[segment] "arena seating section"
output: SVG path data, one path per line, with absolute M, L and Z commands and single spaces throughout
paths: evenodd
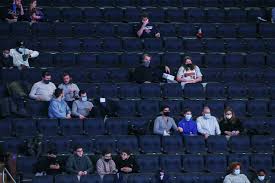
M 56 84 L 60 84 L 62 72 L 69 71 L 80 88 L 87 90 L 90 99 L 104 97 L 115 104 L 116 108 L 105 121 L 99 118 L 82 120 L 74 119 L 69 122 L 65 120 L 46 119 L 48 103 L 32 101 L 26 102 L 26 107 L 32 111 L 33 119 L 4 119 L 0 122 L 1 134 L 1 143 L 5 152 L 17 153 L 17 171 L 22 172 L 25 181 L 33 179 L 32 166 L 37 159 L 20 155 L 18 148 L 24 141 L 39 132 L 44 135 L 43 149 L 46 153 L 49 146 L 55 145 L 60 156 L 66 158 L 71 151 L 74 144 L 81 143 L 94 163 L 102 149 L 108 147 L 116 154 L 126 147 L 133 152 L 140 167 L 140 173 L 129 175 L 128 183 L 150 183 L 154 181 L 154 174 L 160 167 L 169 172 L 171 181 L 177 183 L 220 183 L 230 162 L 239 160 L 243 165 L 243 172 L 249 172 L 250 168 L 267 170 L 275 183 L 275 178 L 272 174 L 272 169 L 275 163 L 274 149 L 275 123 L 275 24 L 258 22 L 257 17 L 268 17 L 275 4 L 274 0 L 102 0 L 39 0 L 38 4 L 42 7 L 47 19 L 45 22 L 30 25 L 28 21 L 9 24 L 0 22 L 0 50 L 12 48 L 18 39 L 26 40 L 28 48 L 40 51 L 40 56 L 30 64 L 35 68 L 22 71 L 6 69 L 1 69 L 0 97 L 7 97 L 6 83 L 16 80 L 26 80 L 32 83 L 41 80 L 41 71 L 47 69 L 51 71 L 53 80 Z M 152 134 L 152 122 L 164 104 L 169 105 L 172 113 L 177 122 L 181 119 L 180 114 L 186 106 L 191 108 L 194 116 L 200 115 L 203 106 L 208 105 L 212 110 L 212 114 L 220 118 L 226 105 L 232 107 L 243 123 L 245 128 L 251 132 L 261 130 L 269 135 L 240 136 L 231 138 L 228 142 L 224 136 L 212 136 L 206 140 L 201 136 L 185 137 L 178 136 L 160 137 Z M 205 88 L 200 84 L 187 84 L 183 92 L 179 84 L 158 83 L 144 84 L 136 84 L 130 81 L 130 74 L 133 68 L 139 65 L 141 56 L 145 52 L 151 54 L 153 67 L 163 63 L 170 66 L 175 75 L 185 55 L 191 56 L 194 63 L 200 67 L 203 75 L 203 81 L 208 83 Z M 136 37 L 135 29 L 143 12 L 149 13 L 150 20 L 156 24 L 161 33 L 161 39 L 140 39 Z M 74 183 L 76 177 L 66 175 L 34 177 L 32 183 Z M 130 135 L 129 126 L 146 127 L 147 134 L 139 136 Z M 95 174 L 82 178 L 81 183 L 100 182 L 100 178 Z M 196 39 L 197 29 L 201 27 L 204 35 L 202 39 Z M 105 176 L 103 183 L 113 183 L 113 176 Z M 0 1 L 2 10 L 8 2 Z M 28 1 L 24 1 L 24 5 L 28 5 Z

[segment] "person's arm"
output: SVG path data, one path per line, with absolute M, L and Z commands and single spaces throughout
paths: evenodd
M 24 11 L 22 3 L 20 3 L 19 7 L 20 5 L 20 15 L 23 16 L 24 15 Z
M 197 66 L 195 66 L 195 68 L 196 76 L 197 76 L 195 80 L 192 81 L 195 83 L 203 81 L 202 80 L 202 74 L 199 67 Z
M 86 156 L 87 169 L 85 171 L 88 173 L 92 173 L 93 171 L 93 166 L 91 161 L 89 157 Z
M 29 53 L 30 58 L 34 58 L 39 56 L 39 52 L 37 51 L 35 51 L 27 49 L 26 51 L 28 55 Z
M 230 179 L 231 178 L 229 178 L 226 176 L 223 182 L 224 183 L 232 183 Z
M 132 171 L 133 173 L 137 173 L 139 171 L 139 167 L 137 163 L 135 158 L 133 157 L 132 156 L 133 160 L 133 166 Z
M 110 164 L 111 168 L 110 166 L 111 172 L 112 174 L 117 173 L 118 170 L 117 170 L 115 162 L 112 160 L 111 160 Z
M 79 98 L 79 91 L 80 91 L 79 87 L 75 84 L 74 83 L 75 89 L 74 93 L 75 92 L 74 94 L 74 98 Z
M 200 116 L 197 120 L 197 126 L 198 132 L 202 134 L 203 135 L 207 134 L 205 130 L 203 130 L 201 123 L 201 121 Z
M 177 126 L 173 118 L 171 118 L 172 126 L 172 127 L 175 131 L 179 131 L 178 130 Z
M 192 129 L 192 133 L 197 135 L 198 134 L 197 123 L 195 122 Z
M 81 114 L 77 112 L 77 104 L 75 100 L 72 105 L 72 115 L 79 117 Z
M 159 118 L 156 118 L 154 122 L 154 133 L 156 134 L 163 135 L 164 133 L 165 132 L 160 130 L 160 126 L 161 120 L 160 122 Z
M 141 37 L 145 28 L 145 26 L 148 24 L 143 23 L 140 28 L 137 32 L 138 37 Z
M 73 157 L 69 157 L 66 164 L 66 171 L 71 174 L 78 174 L 78 170 L 77 172 L 73 167 L 73 160 L 74 162 Z
M 105 173 L 104 165 L 101 159 L 99 159 L 96 164 L 97 172 L 99 175 L 104 175 L 108 173 L 106 171 Z
M 38 88 L 37 84 L 34 84 L 31 89 L 30 94 L 29 92 L 29 97 L 32 99 L 38 100 L 39 98 L 40 97 L 36 95 L 37 90 Z
M 220 135 L 221 133 L 220 127 L 218 122 L 216 118 L 214 116 L 215 127 L 215 131 L 217 135 Z
M 184 76 L 184 68 L 185 67 L 181 66 L 178 71 L 176 79 L 178 82 L 185 82 L 188 80 L 185 80 L 183 76 Z
M 51 101 L 49 108 L 49 117 L 54 118 L 64 118 L 67 116 L 64 116 L 60 113 L 59 112 L 58 104 L 59 105 L 57 102 L 53 101 Z
M 71 114 L 71 110 L 66 102 L 64 101 L 65 102 L 66 110 L 66 115 Z
M 246 175 L 244 175 L 244 177 L 245 183 L 250 183 L 250 182 Z

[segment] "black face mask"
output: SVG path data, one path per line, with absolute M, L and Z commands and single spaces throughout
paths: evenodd
M 186 68 L 187 67 L 191 68 L 193 64 L 186 64 Z
M 51 80 L 45 80 L 43 81 L 45 84 L 49 84 Z
M 104 159 L 105 162 L 108 162 L 112 159 Z
M 164 117 L 165 116 L 169 116 L 170 114 L 170 112 L 163 112 Z

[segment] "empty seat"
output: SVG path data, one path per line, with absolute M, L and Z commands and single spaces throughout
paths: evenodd
M 206 86 L 206 97 L 209 99 L 224 99 L 226 98 L 226 94 L 225 85 L 220 83 L 208 83 Z
M 254 67 L 261 68 L 266 67 L 265 62 L 265 55 L 261 53 L 254 53 L 246 55 L 246 65 L 249 67 L 251 67 L 256 68 Z
M 183 161 L 183 168 L 185 172 L 191 172 L 189 173 L 198 172 L 203 172 L 205 170 L 204 165 L 204 159 L 202 155 L 184 155 L 182 159 Z
M 101 10 L 102 9 L 96 8 L 85 8 L 83 11 L 85 19 L 88 22 L 99 22 L 103 20 L 103 16 Z
M 245 153 L 250 152 L 250 140 L 248 136 L 234 136 L 230 138 L 229 143 L 229 147 L 231 152 L 238 153 Z
M 217 8 L 210 8 L 208 9 L 207 10 L 207 21 L 211 23 L 215 23 L 218 22 L 220 23 L 225 22 L 225 11 L 223 9 Z
M 249 115 L 254 116 L 264 116 L 268 115 L 268 105 L 267 101 L 261 100 L 254 100 L 252 101 L 248 101 L 247 106 L 247 110 Z
M 12 121 L 8 119 L 3 119 L 1 120 L 0 121 L 0 127 L 2 130 L 0 137 L 7 137 L 12 135 Z
M 111 151 L 113 153 L 117 152 L 116 151 L 116 142 L 114 137 L 110 136 L 96 136 L 95 141 L 96 152 L 98 153 L 102 153 L 103 151 L 107 149 Z
M 161 145 L 160 136 L 152 135 L 143 135 L 145 136 L 140 136 L 139 139 L 140 146 L 141 152 L 146 153 L 160 153 L 161 151 Z
M 139 167 L 140 172 L 143 173 L 155 173 L 158 169 L 159 171 L 160 166 L 159 165 L 159 157 L 155 155 L 138 155 L 137 157 L 136 155 L 136 160 Z
M 268 99 L 269 97 L 269 90 L 267 85 L 256 83 L 249 83 L 251 84 L 247 84 L 248 94 L 249 98 L 254 99 Z
M 144 83 L 146 84 L 142 84 L 140 85 L 140 89 L 141 97 L 144 98 L 149 98 L 147 99 L 156 98 L 160 98 L 161 96 L 161 88 L 159 84 L 154 84 Z
M 256 24 L 239 24 L 239 29 L 238 29 L 240 37 L 249 38 L 253 38 L 257 37 L 257 29 Z
M 79 182 L 77 178 L 77 176 L 71 175 L 57 175 L 55 178 L 55 182 L 58 183 L 75 183 Z
M 214 173 L 214 172 L 217 173 L 217 172 L 224 173 L 226 171 L 227 165 L 227 160 L 225 155 L 217 155 L 212 154 L 210 155 L 206 155 L 205 158 L 205 164 L 206 170 L 207 170 Z
M 227 85 L 227 89 L 228 95 L 229 98 L 238 99 L 247 98 L 247 92 L 246 88 L 243 84 L 235 83 L 231 83 Z
M 118 87 L 119 88 L 118 91 L 118 96 L 121 98 L 140 98 L 140 89 L 138 84 L 119 84 Z
M 247 52 L 252 52 L 250 53 L 259 52 L 265 52 L 266 50 L 265 46 L 265 42 L 264 41 L 260 39 L 251 38 L 249 39 L 245 39 L 246 44 L 248 45 L 246 45 L 247 49 L 246 47 Z M 254 43 L 257 42 L 257 44 Z
M 117 146 L 118 152 L 121 152 L 126 149 L 130 151 L 131 153 L 138 154 L 139 152 L 138 140 L 136 136 L 118 136 L 117 139 Z
M 127 52 L 132 51 L 141 51 L 143 47 L 142 44 L 141 40 L 137 38 L 126 38 L 128 39 L 123 39 L 123 46 L 124 50 L 129 51 Z
M 205 13 L 203 9 L 197 8 L 192 8 L 188 9 L 186 13 L 187 17 L 187 21 L 191 23 L 196 22 L 204 22 L 205 20 Z
M 175 25 L 171 24 L 159 24 L 158 27 L 159 32 L 160 32 L 162 37 L 175 37 L 176 35 L 176 29 Z
M 43 117 L 48 116 L 47 111 L 48 113 L 48 109 L 49 103 L 47 102 L 36 101 L 28 100 L 26 104 L 26 109 L 29 111 L 31 111 L 33 118 L 34 116 L 37 117 Z
M 133 7 L 135 8 L 126 8 L 124 11 L 124 18 L 126 22 L 139 22 L 141 18 L 140 17 L 141 13 L 142 13 L 141 9 L 137 8 Z M 132 34 L 135 35 L 137 34 Z
M 205 98 L 204 88 L 203 88 L 202 84 L 198 83 L 194 84 L 186 84 L 184 87 L 184 97 L 190 99 L 194 98 L 196 99 L 200 99 Z
M 40 23 L 36 23 L 32 24 L 32 32 L 33 36 L 42 37 L 48 37 L 53 35 L 53 29 L 52 24 L 44 22 L 38 22 Z
M 154 39 L 156 38 L 152 39 L 148 38 L 144 40 L 144 49 L 147 51 L 161 51 L 163 48 L 162 44 L 162 40 L 158 39 Z
M 187 51 L 202 52 L 203 52 L 204 48 L 202 43 L 201 40 L 195 39 L 185 39 L 184 42 L 184 46 Z
M 60 21 L 62 19 L 61 14 L 61 12 L 59 8 L 54 8 L 50 7 L 48 8 L 43 8 L 44 17 L 45 16 L 47 21 L 51 22 Z
M 184 149 L 183 148 L 183 144 L 182 137 L 180 136 L 167 136 L 162 138 L 162 142 L 163 152 L 168 153 L 182 153 Z
M 36 124 L 35 120 L 29 119 L 14 119 L 13 121 L 13 125 L 14 131 L 16 136 L 32 136 L 36 134 Z
M 225 12 L 227 12 L 227 22 L 237 22 L 235 21 L 242 23 L 242 22 L 246 22 L 246 12 L 244 10 L 235 8 L 234 9 L 232 8 L 233 9 L 229 9 Z
M 236 38 L 237 36 L 237 28 L 235 24 L 222 24 L 218 26 L 217 29 L 217 35 L 218 37 L 227 38 Z
M 222 39 L 210 39 L 206 40 L 206 45 L 205 43 L 206 49 L 207 51 L 212 52 L 223 52 L 225 51 L 225 47 L 224 42 Z
M 245 69 L 241 70 L 242 77 L 244 82 L 249 83 L 247 82 L 252 83 L 258 83 L 256 82 L 261 83 L 263 80 L 263 75 L 264 71 L 259 68 L 255 69 L 257 68 L 251 68 L 249 69 Z M 269 72 L 264 72 L 267 73 Z
M 74 32 L 73 30 L 73 32 L 74 36 L 79 37 L 90 37 L 90 36 L 95 34 L 95 28 L 94 24 L 84 23 L 77 23 L 73 24 L 74 29 L 73 27 Z
M 136 116 L 136 102 L 132 100 L 119 100 L 121 101 L 117 101 L 116 104 L 117 105 L 115 111 L 116 111 L 116 115 L 120 117 L 125 117 Z
M 36 162 L 36 158 L 34 157 L 19 157 L 17 158 L 16 159 L 16 171 L 17 173 L 21 173 L 23 176 L 23 178 L 30 178 L 32 177 L 33 167 Z
M 54 35 L 57 37 L 72 37 L 73 35 L 72 24 L 70 23 L 58 23 L 54 24 Z
M 264 135 L 260 136 L 252 136 L 251 141 L 251 147 L 253 152 L 262 153 L 272 153 L 272 137 L 267 136 L 263 136 Z
M 61 130 L 63 135 L 67 136 L 68 135 L 82 135 L 83 133 L 83 121 L 79 119 L 71 119 L 69 120 L 63 119 L 60 120 L 60 124 Z
M 128 176 L 127 182 L 130 183 L 150 183 L 154 181 L 154 177 L 152 175 L 148 174 L 132 174 Z
M 177 9 L 173 8 L 170 8 L 166 9 L 166 20 L 170 22 L 181 22 L 185 21 L 185 15 L 183 10 L 181 9 L 175 8 Z
M 159 105 L 159 101 L 155 100 L 151 100 L 147 99 L 149 100 L 142 100 L 137 103 L 137 110 L 139 115 L 144 117 L 147 116 L 154 116 L 158 114 L 160 110 Z
M 96 55 L 91 53 L 80 53 L 82 54 L 78 54 L 76 58 L 76 64 L 81 67 L 87 68 L 88 67 L 92 67 L 90 68 L 96 67 Z
M 164 40 L 164 46 L 166 51 L 171 51 L 171 52 L 175 51 L 179 51 L 183 50 L 183 47 L 182 40 L 177 38 L 168 38 Z
M 201 153 L 206 152 L 206 147 L 204 138 L 201 136 L 186 136 L 184 137 L 185 149 L 187 153 Z
M 110 22 L 121 22 L 123 18 L 123 10 L 120 8 L 105 8 L 103 9 L 104 13 L 103 12 L 105 21 Z
M 272 154 L 252 154 L 251 157 L 251 167 L 258 170 L 261 169 L 263 169 L 267 171 L 268 172 L 270 172 L 272 168 Z
M 189 24 L 185 23 L 187 24 L 179 24 L 178 26 L 178 30 L 177 30 L 179 38 L 180 37 L 193 37 L 195 36 L 197 32 L 197 28 L 196 26 L 192 24 Z
M 265 10 L 260 8 L 248 8 L 246 9 L 247 13 L 247 21 L 250 22 L 254 22 L 258 20 L 258 17 L 266 17 L 265 12 Z
M 164 22 L 165 18 L 165 13 L 164 9 L 160 8 L 146 8 L 145 10 L 149 15 L 151 21 L 154 22 Z
M 11 30 L 12 30 L 11 32 L 13 36 L 20 37 L 29 37 L 31 34 L 31 28 L 29 24 L 30 23 L 21 22 L 17 22 L 12 24 L 11 25 Z
M 74 66 L 76 61 L 76 55 L 72 53 L 59 53 L 54 55 L 53 63 L 55 67 L 65 67 Z
M 161 170 L 162 168 L 165 172 L 172 173 L 181 172 L 182 170 L 181 160 L 181 156 L 179 155 L 164 155 L 160 156 L 160 164 Z
M 105 132 L 105 128 L 103 119 L 97 118 L 87 118 L 89 119 L 85 119 L 83 123 L 84 129 L 84 133 L 90 136 L 99 135 L 103 135 Z
M 79 52 L 81 49 L 81 43 L 79 39 L 66 38 L 68 39 L 63 39 L 59 40 L 61 41 L 61 50 L 65 52 Z
M 267 50 L 272 53 L 275 52 L 275 48 L 274 39 L 265 39 L 264 42 L 265 40 Z
M 109 98 L 117 98 L 118 94 L 117 96 L 117 86 L 113 84 L 100 84 L 98 88 L 99 95 L 100 97 Z
M 222 177 L 223 173 L 219 174 L 203 174 L 199 175 L 198 179 L 200 183 L 218 183 L 222 181 Z
M 183 97 L 183 93 L 181 85 L 172 83 L 167 84 L 169 83 L 165 84 L 161 87 L 163 87 L 162 94 L 164 98 L 181 98 Z M 173 88 L 173 90 L 170 89 Z
M 246 101 L 242 100 L 228 100 L 225 105 L 227 107 L 229 107 L 233 109 L 235 113 L 236 116 L 242 117 L 246 116 Z
M 207 138 L 207 144 L 208 152 L 213 153 L 226 153 L 228 151 L 227 146 L 227 140 L 225 136 L 211 136 Z
M 204 58 L 205 66 L 211 68 L 221 68 L 225 67 L 223 60 L 224 56 L 223 54 L 213 53 L 209 53 L 205 55 Z
M 106 129 L 108 134 L 112 135 L 116 134 L 114 135 L 127 135 L 128 133 L 128 123 L 129 123 L 127 119 L 123 118 L 110 118 L 105 121 L 106 125 Z
M 132 26 L 132 24 L 120 23 L 122 24 L 117 24 L 117 35 L 121 37 L 131 37 L 137 34 L 134 32 L 133 24 Z
M 99 175 L 85 175 L 87 176 L 82 176 L 80 180 L 80 183 L 92 183 L 90 182 L 97 183 L 101 183 L 101 179 Z
M 23 153 L 21 149 L 24 144 L 24 140 L 23 139 L 13 138 L 9 138 L 7 139 L 2 139 L 4 140 L 3 145 L 3 151 L 6 152 L 14 153 L 19 154 L 23 154 Z
M 35 176 L 32 178 L 32 182 L 35 183 L 53 183 L 54 181 L 53 180 L 53 176 L 49 175 L 45 176 Z
M 102 51 L 101 42 L 101 40 L 100 39 L 96 39 L 90 38 L 88 39 L 84 39 L 83 42 L 83 51 L 88 52 L 98 52 Z
M 260 24 L 259 29 L 259 33 L 262 37 L 267 38 L 274 38 L 275 36 L 275 27 L 274 29 L 275 25 L 274 24 L 262 23 L 264 24 Z
M 73 8 L 63 8 L 62 10 L 63 14 L 63 18 L 65 21 L 72 22 L 79 22 L 83 21 L 82 12 L 83 11 L 79 8 L 75 8 L 75 7 Z
M 246 51 L 246 49 L 244 44 L 242 40 L 240 39 L 227 39 L 225 40 L 226 44 L 226 48 L 228 52 L 242 52 Z
M 44 38 L 46 39 L 40 39 L 40 50 L 45 51 L 54 51 L 52 52 L 60 51 L 59 42 L 57 39 L 49 38 L 51 39 L 47 38 L 48 39 Z

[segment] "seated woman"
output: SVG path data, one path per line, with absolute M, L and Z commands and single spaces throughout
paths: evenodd
M 177 75 L 177 81 L 181 83 L 182 88 L 184 88 L 184 85 L 188 83 L 197 83 L 202 81 L 202 76 L 203 76 L 201 72 L 199 67 L 198 66 L 193 64 L 192 61 L 191 57 L 187 56 L 184 58 L 184 62 L 183 64 L 179 69 Z
M 30 4 L 30 8 L 29 9 L 31 22 L 33 23 L 42 21 L 44 17 L 43 13 L 37 6 L 37 2 L 36 0 L 32 0 Z
M 267 174 L 265 170 L 263 169 L 261 169 L 257 171 L 257 177 L 254 178 L 253 183 L 271 183 L 271 182 L 270 178 L 265 174 Z
M 228 137 L 234 136 L 238 135 L 243 132 L 243 128 L 242 124 L 238 118 L 235 115 L 232 109 L 230 108 L 226 108 L 224 112 L 224 116 L 222 120 L 220 122 L 220 127 L 222 134 L 227 136 Z
M 234 162 L 230 164 L 229 168 L 230 174 L 227 175 L 224 180 L 223 183 L 250 183 L 250 182 L 247 177 L 246 175 L 240 173 L 241 164 L 237 162 Z

